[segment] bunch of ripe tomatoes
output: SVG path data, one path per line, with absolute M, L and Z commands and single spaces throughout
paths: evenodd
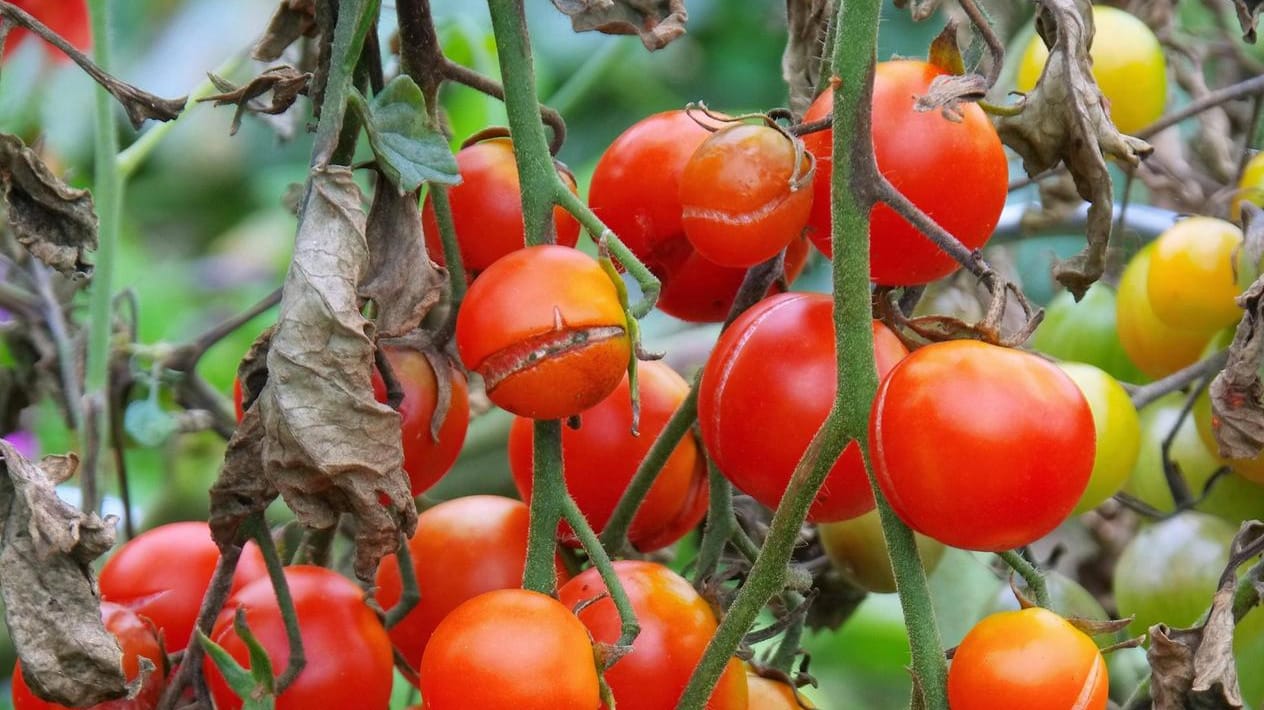
M 1213 444 L 1211 407 L 1204 394 L 1183 426 L 1184 396 L 1166 396 L 1137 412 L 1120 381 L 1163 377 L 1223 347 L 1242 310 L 1234 301 L 1257 269 L 1237 262 L 1243 232 L 1228 221 L 1194 216 L 1179 222 L 1129 262 L 1116 288 L 1096 285 L 1082 301 L 1056 300 L 1033 345 L 1054 358 L 971 340 L 939 342 L 914 349 L 879 319 L 871 325 L 878 386 L 866 442 L 874 480 L 897 515 L 917 533 L 923 564 L 932 569 L 946 546 L 988 553 L 1023 548 L 1123 490 L 1160 513 L 1175 509 L 1158 443 L 1175 431 L 1172 456 L 1195 494 L 1219 478 L 1192 511 L 1145 529 L 1123 554 L 1114 590 L 1120 615 L 1134 614 L 1138 633 L 1158 622 L 1192 624 L 1210 599 L 1235 522 L 1264 514 L 1264 460 L 1219 460 Z M 698 427 L 674 448 L 630 525 L 630 544 L 646 555 L 670 547 L 699 525 L 708 510 L 708 459 L 739 492 L 776 509 L 800 459 L 847 382 L 837 382 L 833 303 L 829 295 L 788 291 L 814 248 L 831 255 L 831 130 L 797 135 L 774 122 L 682 109 L 648 116 L 619 135 L 597 164 L 587 196 L 592 211 L 662 283 L 658 309 L 695 323 L 725 321 L 749 268 L 781 256 L 785 276 L 723 331 L 697 381 Z M 303 564 L 284 568 L 306 651 L 306 667 L 277 700 L 278 708 L 386 708 L 398 654 L 420 689 L 425 708 L 599 708 L 609 699 L 625 710 L 672 708 L 717 625 L 716 611 L 688 581 L 663 563 L 628 559 L 613 563 L 642 628 L 630 652 L 599 675 L 601 655 L 621 634 L 619 614 L 597 569 L 574 570 L 558 555 L 556 596 L 521 590 L 530 515 L 527 502 L 494 496 L 467 496 L 424 509 L 408 546 L 420 595 L 419 605 L 388 631 L 368 602 L 390 609 L 404 595 L 404 573 L 394 556 L 382 564 L 372 596 L 331 570 Z M 455 323 L 459 364 L 396 348 L 385 352 L 404 394 L 401 406 L 404 466 L 416 496 L 430 488 L 456 461 L 471 418 L 468 373 L 476 374 L 490 402 L 516 415 L 507 443 L 512 474 L 523 501 L 531 501 L 535 420 L 565 420 L 561 454 L 567 490 L 593 530 L 601 532 L 651 446 L 691 395 L 687 379 L 656 360 L 638 364 L 639 409 L 634 412 L 628 364 L 636 357 L 625 294 L 600 261 L 577 249 L 580 224 L 559 206 L 552 217 L 556 244 L 523 248 L 518 176 L 510 138 L 492 138 L 467 145 L 456 155 L 463 182 L 449 193 L 463 266 L 472 281 Z M 913 107 L 942 68 L 902 59 L 878 64 L 873 95 L 873 141 L 878 167 L 895 188 L 972 250 L 992 236 L 1007 195 L 1008 161 L 989 117 L 971 103 L 955 121 Z M 1035 607 L 988 615 L 956 649 L 947 683 L 952 708 L 1105 708 L 1109 674 L 1097 642 L 1056 610 Z M 131 678 L 146 657 L 155 665 L 136 697 L 101 708 L 153 708 L 169 670 L 166 655 L 194 644 L 194 621 L 219 556 L 204 523 L 177 523 L 145 532 L 114 553 L 100 574 L 104 619 L 123 647 Z M 861 449 L 853 441 L 834 464 L 808 512 L 832 560 L 852 583 L 871 592 L 895 591 Z M 263 557 L 248 544 L 233 580 L 233 593 L 208 637 L 244 666 L 253 662 L 245 636 L 253 635 L 278 671 L 288 663 L 289 643 Z M 957 265 L 894 211 L 881 204 L 870 214 L 870 277 L 879 286 L 919 286 L 951 274 Z M 731 660 L 707 707 L 769 710 L 810 706 L 794 689 Z M 241 682 L 208 657 L 202 670 L 217 708 L 241 708 Z M 1099 79 L 1122 128 L 1137 131 L 1161 112 L 1116 95 L 1105 73 Z M 441 262 L 438 221 L 428 198 L 422 220 L 431 257 Z M 18 673 L 13 684 L 16 709 L 57 707 L 34 698 Z M 1140 22 L 1103 7 L 1098 22 L 1148 32 Z M 804 122 L 828 116 L 839 85 L 813 102 Z M 1019 82 L 1036 83 L 1039 48 L 1026 55 Z M 557 538 L 573 548 L 581 544 L 576 531 L 562 523 Z M 1156 561 L 1200 544 L 1207 553 Z M 375 394 L 385 402 L 386 386 L 375 372 Z M 1241 646 L 1264 646 L 1245 629 Z M 1144 57 L 1162 57 L 1140 37 Z M 1196 591 L 1182 603 L 1180 584 Z

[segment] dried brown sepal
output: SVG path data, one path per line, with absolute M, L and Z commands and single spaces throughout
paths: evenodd
M 830 22 L 835 14 L 833 0 L 786 0 L 788 34 L 787 45 L 782 56 L 782 75 L 789 89 L 789 108 L 795 117 L 802 117 L 816 96 L 824 60 L 822 56 Z
M 646 48 L 651 51 L 661 49 L 686 32 L 687 13 L 684 0 L 552 0 L 554 6 L 571 19 L 573 31 L 580 32 L 594 30 L 607 34 L 637 34 Z
M 360 285 L 360 297 L 375 300 L 378 307 L 376 326 L 379 337 L 401 336 L 416 328 L 425 316 L 439 302 L 446 280 L 446 272 L 430 261 L 423 237 L 417 193 L 400 194 L 386 179 L 380 179 L 368 214 L 366 235 L 369 259 L 368 276 Z
M 291 44 L 303 37 L 314 37 L 318 31 L 315 0 L 281 0 L 263 35 L 252 50 L 252 58 L 258 61 L 267 62 L 277 61 Z
M 1261 4 L 1261 0 L 1233 0 L 1233 4 L 1236 11 L 1243 34 L 1243 39 L 1249 43 L 1255 43 L 1256 39 L 1256 33 L 1257 13 Z
M 949 19 L 941 33 L 932 41 L 927 61 L 947 73 L 934 78 L 926 94 L 918 97 L 914 108 L 919 111 L 940 110 L 943 116 L 950 121 L 961 122 L 961 102 L 976 102 L 984 99 L 989 88 L 987 77 L 977 74 L 967 74 L 958 43 L 958 25 L 955 19 Z
M 1230 582 L 1215 594 L 1210 615 L 1204 624 L 1188 629 L 1172 629 L 1161 623 L 1150 628 L 1151 644 L 1147 656 L 1152 672 L 1151 692 L 1156 710 L 1183 710 L 1187 708 L 1204 708 L 1210 710 L 1230 709 L 1237 710 L 1243 707 L 1232 646 L 1234 626 L 1233 610 L 1234 584 Z
M 1244 316 L 1237 326 L 1224 369 L 1214 378 L 1209 387 L 1213 416 L 1213 426 L 1221 457 L 1237 459 L 1251 459 L 1258 455 L 1264 446 L 1264 384 L 1261 380 L 1259 369 L 1264 360 L 1264 277 L 1261 277 L 1238 297 L 1238 302 L 1244 309 Z
M 104 628 L 91 563 L 114 544 L 114 520 L 77 510 L 57 497 L 54 485 L 73 474 L 78 461 L 73 455 L 46 458 L 37 465 L 23 457 L 12 445 L 0 439 L 0 530 L 0 590 L 5 606 L 5 620 L 23 666 L 25 680 L 39 697 L 67 706 L 81 707 L 127 696 L 129 691 L 122 667 L 122 654 L 114 636 Z
M 894 0 L 895 7 L 903 9 L 908 6 L 911 17 L 916 21 L 923 21 L 934 15 L 941 5 L 941 0 Z
M 993 291 L 989 292 L 977 283 L 974 288 L 983 289 L 982 296 L 987 298 L 986 311 L 981 318 L 972 321 L 939 313 L 910 317 L 906 316 L 895 301 L 894 292 L 889 292 L 875 303 L 875 315 L 892 329 L 911 350 L 928 343 L 959 339 L 972 339 L 1006 347 L 1018 347 L 1027 341 L 1043 319 L 1043 310 L 1033 306 L 1018 286 L 998 275 L 994 275 Z M 973 297 L 959 286 L 944 286 L 947 295 L 959 297 L 959 307 L 950 307 L 943 309 L 974 317 L 973 307 L 980 307 L 978 300 L 970 301 Z M 941 293 L 921 301 L 918 308 L 938 308 Z M 973 276 L 964 273 L 956 278 L 967 279 Z
M 1067 622 L 1088 636 L 1110 635 L 1114 636 L 1128 627 L 1133 618 L 1113 620 L 1107 619 L 1091 619 L 1079 617 L 1066 617 Z
M 1081 198 L 1090 203 L 1086 233 L 1088 243 L 1081 253 L 1054 266 L 1054 277 L 1079 299 L 1104 271 L 1106 247 L 1112 224 L 1112 187 L 1104 156 L 1109 155 L 1130 168 L 1153 150 L 1147 142 L 1120 133 L 1110 119 L 1106 101 L 1091 74 L 1090 48 L 1093 32 L 1089 0 L 1045 0 L 1036 25 L 1050 48 L 1050 55 L 1036 87 L 1027 95 L 1020 114 L 1000 117 L 997 128 L 1003 142 L 1022 156 L 1027 174 L 1036 175 L 1065 161 Z
M 203 98 L 201 102 L 214 102 L 215 106 L 236 105 L 236 109 L 230 130 L 230 135 L 235 135 L 246 112 L 268 115 L 279 115 L 288 110 L 300 96 L 307 93 L 312 75 L 288 65 L 271 68 L 239 87 L 212 73 L 207 76 L 221 93 Z M 267 103 L 254 100 L 271 92 L 271 101 Z
M 1012 573 L 1008 577 L 1008 584 L 1010 589 L 1019 605 L 1020 609 L 1029 609 L 1038 606 L 1036 601 L 1028 597 L 1018 583 L 1018 577 Z
M 86 252 L 97 249 L 98 222 L 89 191 L 71 188 L 52 173 L 36 153 L 15 136 L 0 133 L 0 185 L 3 189 L 9 223 L 17 239 L 36 258 L 65 275 L 73 277 L 88 276 L 93 267 L 85 261 Z
M 410 536 L 416 524 L 416 512 L 403 466 L 399 414 L 374 399 L 370 377 L 374 360 L 373 325 L 362 316 L 358 285 L 367 273 L 369 262 L 362 197 L 349 168 L 331 166 L 312 170 L 292 262 L 284 287 L 279 320 L 267 355 L 268 383 L 256 401 L 265 431 L 262 454 L 265 473 L 304 526 L 324 530 L 337 524 L 340 514 L 349 513 L 356 522 L 355 573 L 363 580 L 372 580 L 382 557 L 395 551 L 401 533 Z

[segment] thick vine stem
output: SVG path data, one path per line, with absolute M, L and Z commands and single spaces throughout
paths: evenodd
M 421 599 L 415 567 L 408 539 L 402 539 L 396 555 L 400 571 L 402 591 L 398 603 L 385 613 L 384 625 L 387 629 L 391 629 L 401 621 L 417 606 Z
M 505 94 L 503 86 L 495 81 L 469 68 L 445 58 L 442 67 L 444 77 L 497 99 L 504 100 Z M 550 155 L 556 155 L 561 149 L 566 139 L 566 125 L 560 113 L 554 109 L 540 104 L 539 109 L 539 118 L 552 130 L 552 137 L 549 143 Z
M 1130 397 L 1135 408 L 1140 409 L 1167 394 L 1184 388 L 1223 369 L 1228 359 L 1228 350 L 1223 350 L 1160 379 L 1132 390 Z
M 1041 607 L 1051 609 L 1052 605 L 1047 584 L 1043 572 L 1015 550 L 1008 550 L 998 553 L 998 556 L 1015 572 L 1022 576 L 1035 598 L 1035 602 Z
M 708 478 L 708 511 L 697 557 L 694 564 L 693 584 L 697 588 L 701 588 L 707 579 L 715 574 L 719 566 L 725 548 L 737 527 L 734 521 L 733 510 L 733 494 L 731 485 L 711 460 L 707 456 Z
M 563 513 L 564 500 L 569 497 L 565 487 L 561 446 L 561 420 L 538 420 L 534 422 L 533 439 L 533 474 L 527 546 L 527 555 L 523 581 L 523 588 L 551 595 L 555 593 L 557 580 L 555 561 L 557 527 Z
M 318 167 L 328 165 L 334 158 L 340 146 L 347 109 L 347 103 L 353 84 L 356 68 L 362 53 L 365 38 L 376 22 L 379 0 L 341 0 L 339 7 L 339 19 L 334 28 L 332 54 L 328 79 L 321 104 L 321 117 L 318 123 L 311 165 Z
M 633 642 L 640 632 L 640 627 L 629 597 L 619 580 L 610 557 L 575 501 L 567 493 L 562 500 L 562 516 L 571 527 L 593 565 L 598 569 L 599 573 L 618 612 L 621 625 L 621 633 L 610 654 L 604 661 L 604 669 L 609 667 L 630 650 Z

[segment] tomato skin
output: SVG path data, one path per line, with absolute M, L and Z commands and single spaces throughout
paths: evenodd
M 457 318 L 456 341 L 463 362 L 485 378 L 489 400 L 514 414 L 539 419 L 557 419 L 574 415 L 598 403 L 617 386 L 632 356 L 625 316 L 614 283 L 594 259 L 569 247 L 546 245 L 517 250 L 497 261 L 469 288 Z M 528 358 L 531 353 L 540 353 L 545 345 L 558 347 L 542 356 Z
M 870 417 L 870 448 L 875 477 L 896 513 L 915 530 L 951 546 L 980 551 L 1002 551 L 1026 545 L 1053 530 L 1068 516 L 1087 486 L 1094 459 L 1095 435 L 1091 410 L 1075 383 L 1054 365 L 1032 354 L 973 341 L 951 341 L 926 345 L 897 364 L 879 386 Z
M 915 98 L 926 93 L 932 80 L 944 71 L 922 61 L 901 60 L 878 63 L 874 80 L 872 134 L 877 167 L 892 185 L 969 249 L 978 249 L 987 242 L 998 222 L 1008 191 L 1008 165 L 1002 144 L 987 115 L 976 105 L 963 106 L 961 123 L 948 121 L 937 111 L 919 112 L 914 109 Z M 880 203 L 870 212 L 870 258 L 871 280 L 884 285 L 922 285 L 957 270 L 957 263 L 887 206 Z M 832 170 L 832 129 L 808 134 L 803 140 L 817 160 L 809 235 L 815 245 L 827 256 L 831 255 L 830 185 Z M 833 90 L 828 90 L 816 99 L 803 118 L 809 122 L 826 117 L 833 109 Z
M 1078 304 L 1070 292 L 1062 291 L 1046 306 L 1045 317 L 1029 342 L 1031 349 L 1060 360 L 1084 363 L 1095 366 L 1120 381 L 1136 384 L 1145 383 L 1148 379 L 1130 359 L 1121 342 L 1117 321 L 1117 295 L 1115 287 L 1099 281 L 1090 287 Z
M 476 495 L 445 501 L 419 514 L 417 529 L 408 544 L 422 601 L 388 632 L 392 640 L 414 670 L 419 667 L 424 650 L 434 630 L 444 617 L 463 602 L 488 591 L 520 587 L 525 566 L 529 511 L 522 501 L 490 495 Z M 402 580 L 397 557 L 391 554 L 383 560 L 377 575 L 377 600 L 387 611 L 398 602 L 402 593 Z M 562 582 L 569 578 L 559 557 L 556 569 Z
M 423 354 L 415 350 L 386 346 L 384 351 L 404 395 L 399 407 L 404 458 L 403 468 L 409 477 L 412 495 L 417 496 L 435 484 L 453 466 L 463 446 L 469 423 L 469 404 L 466 378 L 455 365 L 449 367 L 448 377 L 452 388 L 449 406 L 436 440 L 431 434 L 431 426 L 437 405 L 438 385 L 434 368 Z M 386 387 L 379 372 L 374 368 L 372 380 L 375 398 L 384 404 L 387 399 Z
M 208 524 L 199 520 L 166 524 L 142 533 L 122 546 L 107 560 L 100 573 L 98 582 L 103 600 L 119 604 L 148 619 L 162 632 L 165 646 L 171 653 L 187 647 L 203 599 L 220 557 L 219 549 L 213 541 Z M 232 584 L 234 591 L 254 580 L 268 575 L 258 546 L 251 541 L 243 549 Z
M 631 652 L 604 673 L 619 710 L 655 710 L 674 707 L 703 651 L 715 632 L 717 624 L 711 608 L 686 580 L 665 566 L 650 562 L 626 560 L 613 563 L 616 573 L 628 595 L 641 628 Z M 706 706 L 707 710 L 746 710 L 748 701 L 746 673 L 740 660 L 732 659 L 721 676 Z M 607 596 L 584 607 L 577 615 L 596 642 L 613 643 L 617 641 L 621 632 L 618 613 L 612 600 Z M 591 567 L 559 589 L 558 598 L 564 606 L 571 608 L 608 592 L 597 570 Z
M 1112 496 L 1124 485 L 1138 458 L 1141 435 L 1139 416 L 1128 394 L 1117 381 L 1100 369 L 1088 364 L 1063 362 L 1058 365 L 1077 385 L 1085 397 L 1093 416 L 1097 444 L 1092 472 L 1088 485 L 1072 513 L 1077 514 L 1093 509 Z
M 450 188 L 448 192 L 453 221 L 464 268 L 468 274 L 477 275 L 501 257 L 524 246 L 525 229 L 522 212 L 520 184 L 511 139 L 503 137 L 484 140 L 459 150 L 456 159 L 462 182 Z M 427 194 L 422 210 L 422 221 L 427 250 L 432 261 L 441 266 L 445 265 L 442 243 L 431 196 Z M 564 208 L 555 205 L 552 216 L 558 245 L 573 247 L 578 243 L 579 224 Z M 576 192 L 574 180 L 563 171 L 559 172 L 571 191 Z
M 389 705 L 394 668 L 390 640 L 380 621 L 365 603 L 358 585 L 327 568 L 295 564 L 284 569 L 300 625 L 307 663 L 291 685 L 276 700 L 276 710 L 296 710 L 325 707 L 385 710 Z M 232 626 L 236 608 L 244 608 L 248 626 L 269 655 L 275 673 L 281 674 L 289 660 L 289 645 L 271 581 L 265 578 L 244 586 L 231 597 L 215 623 L 211 637 L 245 667 L 249 665 L 247 648 Z M 203 662 L 203 670 L 217 710 L 239 710 L 242 704 L 208 656 Z
M 1235 257 L 1244 236 L 1237 226 L 1225 221 L 1208 217 L 1191 217 L 1180 221 L 1168 229 L 1153 243 L 1147 278 L 1147 292 L 1150 304 L 1156 316 L 1170 327 L 1195 331 L 1214 331 L 1237 323 L 1244 313 L 1235 300 L 1240 291 L 1235 281 Z M 1197 288 L 1188 288 L 1191 283 L 1199 284 Z
M 92 40 L 89 13 L 86 0 L 13 0 L 12 4 L 36 18 L 77 48 L 83 51 L 90 49 Z M 46 55 L 63 64 L 70 59 L 54 46 L 45 42 L 22 27 L 14 27 L 10 32 L 6 41 L 3 55 L 5 59 L 29 37 L 33 37 L 42 44 Z
M 151 710 L 157 706 L 166 683 L 163 675 L 166 664 L 165 653 L 154 628 L 143 619 L 125 607 L 104 600 L 101 604 L 102 618 L 106 629 L 116 637 L 123 652 L 123 666 L 124 676 L 129 682 L 137 678 L 140 671 L 140 657 L 148 658 L 154 665 L 154 669 L 145 682 L 137 696 L 131 699 L 119 699 L 88 706 L 89 710 Z M 36 697 L 24 680 L 19 660 L 12 675 L 12 702 L 14 710 L 69 710 L 66 706 L 46 701 Z
M 1093 5 L 1094 37 L 1090 50 L 1093 76 L 1107 101 L 1111 118 L 1121 132 L 1135 134 L 1162 116 L 1165 105 L 1167 79 L 1164 55 L 1159 40 L 1144 22 L 1125 11 L 1109 6 Z M 1019 91 L 1027 92 L 1034 88 L 1048 59 L 1049 51 L 1038 35 L 1034 35 L 1022 56 L 1016 83 Z
M 1141 250 L 1131 259 L 1120 278 L 1116 306 L 1119 339 L 1129 358 L 1148 376 L 1159 379 L 1197 361 L 1212 333 L 1209 329 L 1185 330 L 1170 326 L 1157 315 L 1149 299 L 1150 260 L 1154 252 L 1153 242 Z
M 458 606 L 437 627 L 421 661 L 421 689 L 427 710 L 468 710 L 472 708 L 510 708 L 517 710 L 597 709 L 600 705 L 599 680 L 588 632 L 566 605 L 544 594 L 520 589 L 507 589 L 484 593 Z
M 567 488 L 594 530 L 603 530 L 627 486 L 668 420 L 688 395 L 689 385 L 665 364 L 655 361 L 639 363 L 641 410 L 639 437 L 631 434 L 632 415 L 628 377 L 599 404 L 583 412 L 580 428 L 562 427 L 562 442 L 564 472 Z M 705 515 L 708 498 L 706 465 L 693 433 L 687 434 L 672 452 L 633 520 L 629 533 L 632 546 L 647 553 L 671 545 L 693 529 Z M 532 489 L 533 433 L 532 420 L 517 416 L 511 426 L 508 445 L 511 472 L 520 494 L 529 502 Z M 569 545 L 578 546 L 578 541 L 567 524 L 559 527 L 560 538 Z
M 791 293 L 765 299 L 749 309 L 722 334 L 705 367 L 700 384 L 698 403 L 699 423 L 706 449 L 722 472 L 738 488 L 769 508 L 777 508 L 797 463 L 831 407 L 837 390 L 831 298 L 825 294 Z M 857 445 L 851 443 L 830 471 L 807 516 L 811 522 L 827 522 L 853 518 L 873 508 L 874 502 Z M 874 320 L 875 356 L 880 377 L 908 352 L 894 334 Z
M 663 289 L 656 304 L 659 310 L 679 319 L 692 322 L 722 322 L 727 318 L 745 277 L 746 269 L 718 266 L 691 249 L 680 254 L 662 256 L 666 271 L 659 276 L 664 280 Z M 800 274 L 806 264 L 810 249 L 808 239 L 798 235 L 788 245 L 784 262 L 785 282 L 790 284 Z M 781 285 L 773 284 L 765 295 L 784 292 Z
M 1039 607 L 996 613 L 977 623 L 958 646 L 949 669 L 948 686 L 949 703 L 954 710 L 997 710 L 1020 707 L 1029 710 L 1105 710 L 1108 697 L 1108 676 L 1105 661 L 1092 639 L 1055 613 Z
M 756 673 L 748 671 L 747 678 L 749 701 L 749 710 L 800 710 L 804 708 L 816 708 L 808 699 L 801 696 L 796 697 L 793 689 L 785 683 L 761 676 Z
M 1257 206 L 1264 204 L 1264 153 L 1257 153 L 1247 162 L 1235 193 L 1232 199 L 1230 212 L 1233 222 L 1239 222 L 1241 218 L 1241 202 L 1249 202 Z
M 852 584 L 871 593 L 893 593 L 897 590 L 878 511 L 872 510 L 853 519 L 818 525 L 821 544 L 834 567 Z M 942 543 L 916 532 L 915 541 L 924 571 L 929 574 L 938 564 L 946 548 Z
M 749 267 L 773 257 L 806 227 L 813 196 L 808 188 L 808 156 L 795 153 L 803 148 L 776 129 L 763 125 L 735 124 L 716 132 L 701 144 L 686 164 L 681 183 L 682 223 L 687 239 L 703 257 L 721 266 Z

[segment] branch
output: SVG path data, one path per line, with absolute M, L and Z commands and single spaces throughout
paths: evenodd
M 1228 359 L 1228 350 L 1222 350 L 1200 361 L 1196 362 L 1160 379 L 1135 389 L 1131 392 L 1131 400 L 1134 407 L 1139 410 L 1143 407 L 1169 393 L 1182 389 L 1195 382 L 1223 369 Z

